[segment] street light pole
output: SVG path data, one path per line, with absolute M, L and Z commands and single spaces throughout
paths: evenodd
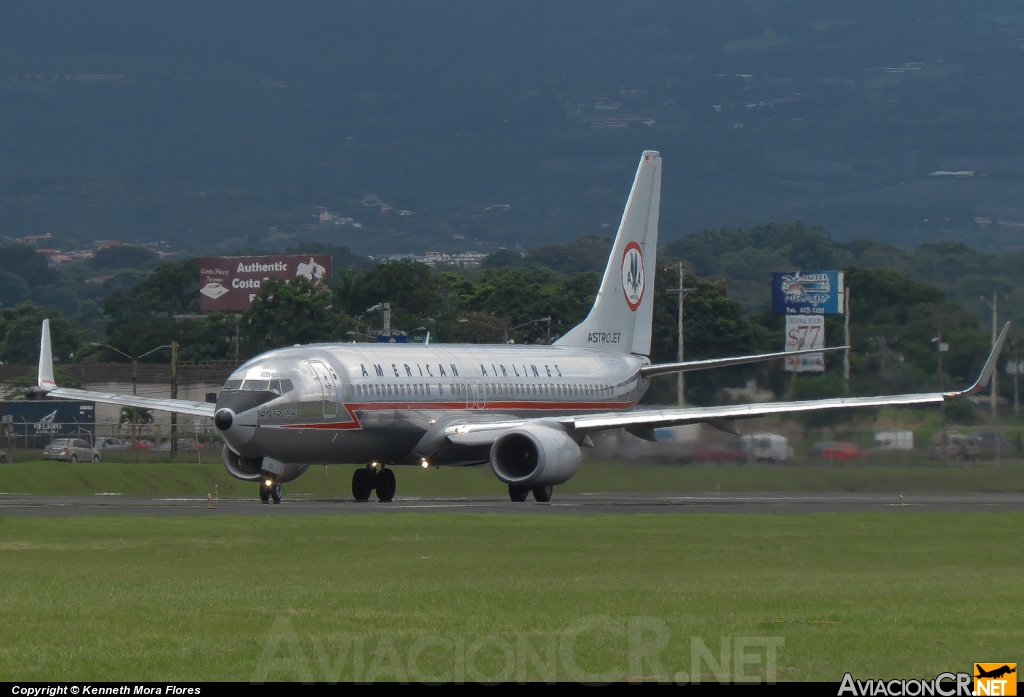
M 116 352 L 124 356 L 132 361 L 132 395 L 137 397 L 137 368 L 139 359 L 147 356 L 159 350 L 166 348 L 172 348 L 172 360 L 176 361 L 176 342 L 172 342 L 172 344 L 159 346 L 145 353 L 138 356 L 132 356 L 108 344 L 103 343 L 91 342 L 90 345 L 94 347 L 104 347 Z M 137 460 L 135 433 L 135 428 L 137 417 L 137 408 L 133 406 L 131 410 L 132 417 L 130 423 L 130 434 L 132 445 L 133 461 Z

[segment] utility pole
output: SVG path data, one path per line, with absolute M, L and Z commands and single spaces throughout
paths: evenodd
M 137 416 L 137 408 L 133 406 L 131 410 L 130 436 L 132 441 L 132 461 L 136 463 L 137 459 L 136 440 L 135 436 Z M 137 396 L 137 371 L 138 359 L 133 357 L 132 360 L 132 392 L 133 396 Z
M 933 341 L 937 344 L 938 362 L 938 372 L 940 392 L 945 392 L 943 365 L 943 354 L 949 348 L 942 341 L 941 326 L 940 322 L 937 333 L 937 337 Z M 941 425 L 943 426 L 943 432 L 946 423 L 945 414 L 945 399 L 940 404 Z
M 1014 403 L 1013 412 L 1015 416 L 1019 414 L 1019 376 L 1020 370 L 1019 347 L 1018 341 L 1014 340 L 1012 344 L 1014 352 Z
M 844 376 L 843 380 L 844 394 L 848 396 L 850 392 L 850 347 L 851 343 L 850 326 L 850 288 L 846 287 L 844 293 L 844 323 L 845 337 L 844 362 Z
M 171 362 L 170 385 L 170 393 L 171 399 L 176 399 L 178 390 L 178 377 L 177 373 L 178 353 L 178 345 L 176 341 L 172 341 L 171 346 Z M 177 415 L 173 411 L 170 416 L 170 446 L 171 460 L 175 461 L 178 453 L 177 434 Z
M 997 381 L 998 371 L 994 370 L 992 374 L 991 395 L 991 413 L 994 420 L 998 415 L 997 407 L 998 399 L 998 390 Z M 998 308 L 998 290 L 993 290 L 993 296 L 992 335 L 991 344 L 994 348 L 997 338 Z
M 678 306 L 677 310 L 678 328 L 678 340 L 677 361 L 681 363 L 684 359 L 684 300 L 687 290 L 683 288 L 685 277 L 688 271 L 681 261 L 677 264 L 679 287 L 676 289 L 669 289 L 668 292 L 678 294 Z M 679 406 L 685 406 L 685 387 L 684 372 L 681 371 L 677 373 L 677 402 Z

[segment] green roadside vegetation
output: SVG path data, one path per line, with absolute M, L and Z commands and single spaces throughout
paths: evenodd
M 635 493 L 841 492 L 887 493 L 936 492 L 1024 492 L 1024 465 L 1020 460 L 986 461 L 970 464 L 886 461 L 781 465 L 645 464 L 631 461 L 585 461 L 578 475 L 556 490 L 562 493 L 630 492 Z M 0 464 L 0 492 L 8 494 L 59 495 L 87 495 L 105 493 L 154 496 L 167 495 L 207 495 L 256 497 L 256 485 L 231 478 L 220 464 L 124 463 L 81 463 L 31 462 Z M 463 468 L 397 468 L 398 496 L 505 496 L 506 490 L 486 466 Z M 312 467 L 300 478 L 285 485 L 286 496 L 319 496 L 349 498 L 353 466 Z
M 751 515 L 511 516 L 453 514 L 276 518 L 259 522 L 251 518 L 0 518 L 0 624 L 0 680 L 510 680 L 547 678 L 531 657 L 552 658 L 555 678 L 677 680 L 680 672 L 715 680 L 706 659 L 694 671 L 690 655 L 696 639 L 719 662 L 723 637 L 730 653 L 742 637 L 778 642 L 776 679 L 839 681 L 846 670 L 857 676 L 933 677 L 943 671 L 966 671 L 980 658 L 1022 654 L 1024 610 L 1018 600 L 1023 558 L 1010 552 L 1024 543 L 1024 513 L 928 514 L 901 511 L 887 514 Z M 767 677 L 765 650 L 754 645 L 747 676 Z M 649 653 L 657 662 L 635 663 L 637 639 L 665 646 Z

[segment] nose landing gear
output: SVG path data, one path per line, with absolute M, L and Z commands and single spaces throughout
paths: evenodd
M 272 498 L 274 504 L 280 504 L 283 496 L 283 485 L 270 478 L 266 478 L 260 482 L 259 496 L 263 504 L 268 504 Z
M 379 471 L 370 465 L 353 471 L 352 486 L 352 495 L 358 501 L 368 501 L 372 493 L 376 491 L 378 500 L 382 502 L 389 502 L 393 500 L 397 487 L 397 481 L 393 470 L 382 466 Z

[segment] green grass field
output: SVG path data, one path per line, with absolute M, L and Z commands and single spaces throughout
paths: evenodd
M 913 463 L 907 466 L 897 463 L 887 466 L 878 464 L 773 466 L 769 465 L 658 465 L 629 462 L 592 461 L 584 463 L 578 475 L 556 491 L 565 493 L 622 492 L 711 492 L 720 487 L 723 492 L 813 492 L 830 491 L 896 493 L 919 492 L 1024 492 L 1024 467 L 1019 460 L 1007 460 L 999 468 L 988 462 L 969 467 Z M 216 484 L 221 496 L 256 496 L 256 485 L 231 478 L 220 464 L 152 464 L 31 462 L 0 464 L 0 492 L 45 495 L 71 495 L 109 493 L 154 495 L 169 494 L 212 495 Z M 491 473 L 489 467 L 427 469 L 397 468 L 399 495 L 447 496 L 504 495 L 506 489 Z M 322 467 L 314 466 L 301 478 L 285 485 L 286 495 L 305 494 L 349 497 L 352 467 L 332 466 L 326 475 Z
M 705 658 L 694 671 L 691 654 L 695 643 L 719 661 L 724 637 L 728 655 L 753 653 L 746 675 L 766 676 L 765 648 L 742 648 L 751 638 L 785 643 L 776 650 L 779 680 L 838 680 L 846 670 L 858 677 L 933 677 L 941 671 L 969 670 L 972 661 L 1015 661 L 1024 654 L 1024 606 L 1020 601 L 1024 513 L 932 514 L 896 511 L 887 514 L 523 516 L 449 514 L 280 518 L 0 518 L 0 680 L 186 680 L 407 679 L 681 678 L 680 672 L 715 677 Z

